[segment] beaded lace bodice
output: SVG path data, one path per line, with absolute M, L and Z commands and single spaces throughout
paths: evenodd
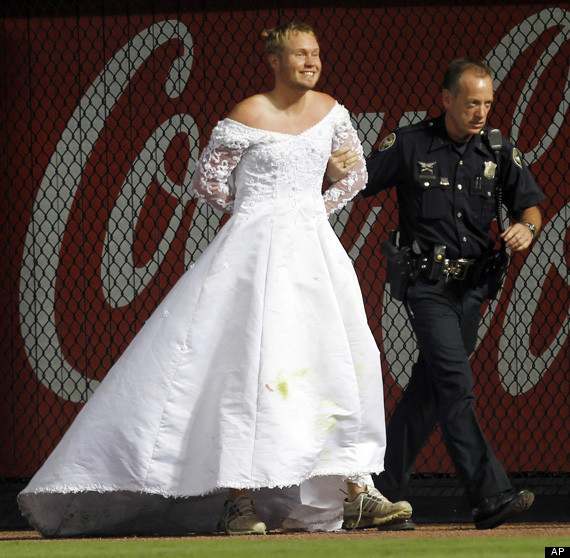
M 253 128 L 230 119 L 221 120 L 213 130 L 210 141 L 198 162 L 192 185 L 195 194 L 204 199 L 214 207 L 226 213 L 254 213 L 259 206 L 272 203 L 284 208 L 312 203 L 322 208 L 323 204 L 328 214 L 341 208 L 365 186 L 367 177 L 362 148 L 347 111 L 342 105 L 336 104 L 329 113 L 315 125 L 299 134 L 295 135 Z M 360 156 L 360 160 L 345 178 L 330 186 L 322 194 L 322 184 L 328 161 L 332 152 L 349 143 Z

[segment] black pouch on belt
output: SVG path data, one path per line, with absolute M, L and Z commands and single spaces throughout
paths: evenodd
M 509 265 L 509 257 L 505 249 L 499 249 L 491 252 L 488 256 L 486 265 L 488 290 L 487 293 L 487 299 L 494 300 L 502 287 L 505 275 Z
M 445 263 L 445 259 L 446 245 L 436 245 L 433 250 L 431 257 L 431 261 L 428 261 L 427 265 L 428 271 L 428 280 L 433 281 L 438 281 L 442 279 L 444 275 Z

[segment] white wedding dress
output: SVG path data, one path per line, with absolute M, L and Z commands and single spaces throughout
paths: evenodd
M 337 103 L 320 122 L 297 136 L 251 128 L 229 119 L 219 122 L 197 166 L 192 185 L 197 195 L 232 215 L 206 250 L 170 291 L 89 400 L 49 458 L 18 497 L 19 506 L 32 525 L 46 536 L 189 533 L 215 530 L 229 487 L 257 489 L 251 493 L 259 516 L 271 528 L 280 526 L 283 519 L 305 529 L 337 529 L 341 527 L 344 479 L 383 470 L 385 439 L 383 396 L 379 351 L 368 327 L 359 286 L 352 264 L 328 221 L 327 214 L 343 206 L 366 184 L 366 172 L 361 148 L 346 109 Z M 321 193 L 322 180 L 331 151 L 349 142 L 361 153 L 361 160 L 345 179 Z

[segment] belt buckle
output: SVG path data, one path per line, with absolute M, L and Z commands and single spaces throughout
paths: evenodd
M 452 276 L 453 279 L 462 281 L 466 279 L 467 271 L 473 262 L 469 260 L 461 258 L 453 261 L 447 260 L 445 272 L 447 276 Z

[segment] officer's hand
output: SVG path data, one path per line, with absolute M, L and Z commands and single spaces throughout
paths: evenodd
M 509 227 L 499 236 L 505 241 L 506 247 L 514 251 L 522 251 L 529 247 L 533 239 L 532 233 L 528 227 L 520 223 L 515 223 Z
M 344 178 L 347 174 L 355 165 L 358 161 L 358 154 L 351 149 L 350 146 L 346 146 L 332 153 L 332 154 L 329 160 L 326 171 L 326 177 L 329 182 L 336 182 Z

